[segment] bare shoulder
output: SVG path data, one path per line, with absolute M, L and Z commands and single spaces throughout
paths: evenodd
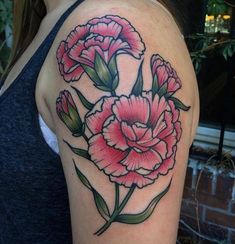
M 148 1 L 88 0 L 78 7 L 68 18 L 57 35 L 44 66 L 44 72 L 41 72 L 41 81 L 47 83 L 41 91 L 50 110 L 59 143 L 61 157 L 68 186 L 70 200 L 74 243 L 100 243 L 104 244 L 127 243 L 175 243 L 180 205 L 189 149 L 198 119 L 198 102 L 196 80 L 189 54 L 181 34 L 174 20 L 163 8 Z

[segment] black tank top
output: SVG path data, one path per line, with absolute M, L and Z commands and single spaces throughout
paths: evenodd
M 72 243 L 72 239 L 69 207 L 67 187 L 60 159 L 58 155 L 52 151 L 45 141 L 41 132 L 38 119 L 38 112 L 35 100 L 35 88 L 38 75 L 44 61 L 57 33 L 65 20 L 69 15 L 83 0 L 75 2 L 61 17 L 48 35 L 15 80 L 0 98 L 0 244 L 68 244 Z

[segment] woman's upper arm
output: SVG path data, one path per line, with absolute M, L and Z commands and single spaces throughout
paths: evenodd
M 60 31 L 50 52 L 49 60 L 52 64 L 51 85 L 45 93 L 46 100 L 52 114 L 59 142 L 61 156 L 69 193 L 74 243 L 90 244 L 95 243 L 109 244 L 120 243 L 175 243 L 180 205 L 189 148 L 198 118 L 197 88 L 191 62 L 181 35 L 171 17 L 159 7 L 143 1 L 136 6 L 121 1 L 107 2 L 95 7 L 88 2 L 73 12 Z

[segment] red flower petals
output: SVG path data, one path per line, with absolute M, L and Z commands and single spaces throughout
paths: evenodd
M 117 118 L 120 122 L 122 121 L 126 121 L 131 125 L 136 122 L 147 124 L 150 114 L 150 105 L 148 100 L 142 97 L 137 97 L 133 95 L 129 98 L 125 96 L 121 96 L 117 102 L 115 104 L 112 109 Z
M 112 175 L 110 176 L 110 180 L 124 186 L 129 188 L 134 185 L 136 185 L 140 188 L 142 188 L 147 185 L 151 184 L 155 181 L 153 179 L 147 178 L 140 174 L 136 172 L 129 172 L 127 175 L 116 177 Z
M 108 64 L 113 55 L 117 55 L 120 53 L 127 53 L 131 55 L 135 58 L 140 59 L 145 50 L 144 44 L 139 34 L 130 23 L 126 20 L 117 16 L 110 15 L 91 20 L 85 25 L 78 26 L 73 30 L 71 31 L 66 40 L 61 42 L 57 51 L 57 59 L 60 72 L 66 82 L 78 81 L 79 79 L 84 72 L 83 65 L 87 65 L 94 69 L 95 56 L 97 51 L 104 60 Z
M 101 132 L 103 129 L 104 124 L 107 119 L 113 114 L 111 108 L 113 104 L 117 99 L 118 98 L 109 97 L 105 97 L 97 102 L 92 111 L 89 112 L 86 116 L 86 123 L 88 127 L 93 134 L 97 134 Z
M 153 55 L 151 60 L 151 64 L 153 77 L 157 76 L 157 85 L 160 90 L 165 84 L 166 86 L 166 91 L 164 91 L 170 95 L 171 95 L 181 88 L 181 82 L 175 70 L 171 67 L 170 63 L 165 61 L 160 55 Z
M 135 184 L 140 188 L 152 183 L 159 175 L 168 173 L 175 163 L 176 146 L 181 136 L 181 129 L 179 119 L 179 111 L 163 97 L 159 98 L 157 94 L 153 97 L 151 92 L 148 93 L 144 92 L 139 96 L 134 96 L 106 97 L 97 102 L 96 106 L 86 116 L 86 123 L 92 134 L 89 143 L 89 153 L 93 162 L 110 177 L 111 181 L 113 181 L 128 187 Z
M 105 140 L 104 139 L 102 134 L 98 134 L 91 138 L 89 142 L 89 153 L 93 161 L 98 167 L 99 169 L 103 170 L 106 174 L 116 176 L 127 174 L 128 172 L 124 166 L 120 163 L 126 156 L 127 152 L 119 150 L 117 150 L 112 147 L 108 146 Z

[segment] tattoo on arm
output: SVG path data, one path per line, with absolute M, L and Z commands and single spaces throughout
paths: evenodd
M 115 208 L 111 211 L 103 198 L 85 176 L 74 163 L 75 169 L 78 177 L 84 186 L 88 188 L 94 196 L 94 200 L 98 211 L 101 216 L 105 220 L 105 224 L 94 233 L 101 236 L 114 222 L 129 224 L 140 224 L 150 217 L 159 201 L 169 190 L 171 183 L 149 203 L 145 210 L 136 214 L 122 214 L 122 211 L 137 187 L 141 189 L 157 181 L 158 177 L 166 175 L 174 168 L 177 146 L 182 134 L 180 111 L 187 111 L 191 108 L 185 105 L 173 95 L 181 88 L 181 82 L 174 68 L 158 54 L 154 54 L 151 59 L 152 83 L 152 89 L 148 91 L 143 90 L 143 83 L 142 68 L 145 45 L 140 35 L 130 22 L 120 16 L 108 15 L 99 18 L 91 19 L 84 25 L 80 25 L 70 32 L 66 40 L 61 42 L 57 51 L 57 58 L 60 74 L 67 83 L 78 82 L 85 73 L 96 88 L 103 91 L 107 94 L 93 104 L 79 90 L 72 86 L 81 102 L 88 112 L 84 118 L 80 117 L 79 110 L 75 103 L 71 94 L 68 90 L 61 91 L 56 103 L 57 114 L 61 120 L 71 132 L 74 137 L 83 137 L 87 145 L 87 150 L 76 148 L 64 140 L 73 153 L 89 160 L 100 170 L 104 172 L 115 187 Z M 137 77 L 133 83 L 133 87 L 130 95 L 117 95 L 116 90 L 120 82 L 117 56 L 123 54 L 130 55 L 135 59 L 140 60 L 139 70 L 135 72 Z M 130 188 L 124 199 L 120 203 L 119 196 L 119 187 Z M 86 127 L 90 130 L 89 137 L 85 132 Z

